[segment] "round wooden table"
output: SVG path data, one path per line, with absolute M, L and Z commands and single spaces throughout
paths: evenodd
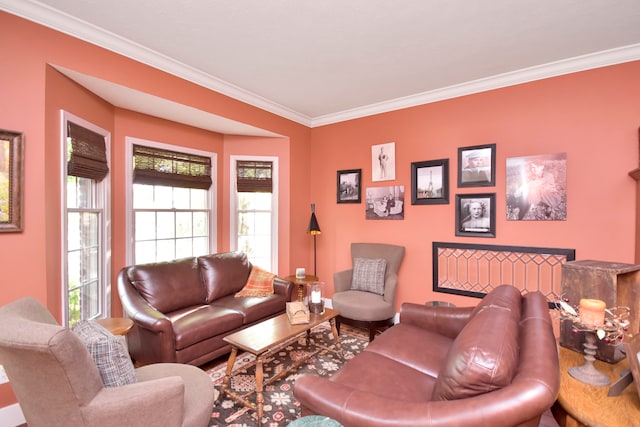
M 565 426 L 570 427 L 580 426 L 601 427 L 640 427 L 640 399 L 633 383 L 627 386 L 619 396 L 607 396 L 610 386 L 594 386 L 585 384 L 571 377 L 567 371 L 570 367 L 583 365 L 584 361 L 584 355 L 575 351 L 559 346 L 560 368 L 560 388 L 558 398 L 558 402 L 567 415 Z M 620 374 L 630 367 L 626 358 L 615 364 L 596 360 L 594 364 L 597 369 L 609 377 L 612 384 L 620 378 Z
M 285 277 L 285 279 L 294 283 L 298 288 L 298 301 L 303 301 L 305 293 L 305 286 L 318 281 L 318 277 L 314 275 L 305 275 L 304 278 L 297 278 L 296 275 L 292 275 Z
M 96 319 L 96 322 L 101 325 L 114 335 L 126 335 L 130 330 L 134 324 L 132 320 L 128 318 L 114 317 L 116 318 L 110 318 Z

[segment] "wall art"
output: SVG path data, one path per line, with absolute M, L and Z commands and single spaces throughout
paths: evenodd
M 22 189 L 23 185 L 23 133 L 0 129 L 0 232 L 18 232 L 22 231 L 23 211 Z
M 458 187 L 474 187 L 495 186 L 496 148 L 496 144 L 481 145 L 462 147 L 458 148 Z
M 370 187 L 366 189 L 366 219 L 371 220 L 404 220 L 404 186 L 387 186 L 385 187 Z
M 507 220 L 566 220 L 567 211 L 566 176 L 567 169 L 566 158 L 566 152 L 557 154 L 541 155 L 513 158 L 508 158 L 506 162 L 506 210 Z
M 349 170 L 341 170 L 337 171 L 337 203 L 361 203 L 361 169 L 353 169 Z
M 411 201 L 412 205 L 445 204 L 449 203 L 449 159 L 440 159 L 436 160 L 411 163 L 411 179 L 412 184 Z
M 482 194 L 460 194 L 456 195 L 456 228 L 455 235 L 460 236 L 491 237 L 496 237 L 496 225 L 495 216 L 496 202 L 495 193 L 486 193 Z
M 395 142 L 391 142 L 387 143 L 372 146 L 372 182 L 380 181 L 395 180 Z

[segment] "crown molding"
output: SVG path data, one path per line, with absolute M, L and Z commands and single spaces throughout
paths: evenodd
M 640 43 L 623 47 L 567 59 L 472 81 L 464 83 L 391 100 L 313 118 L 310 127 L 316 127 L 360 118 L 383 113 L 445 100 L 534 81 L 612 65 L 639 60 L 640 56 Z
M 312 118 L 201 71 L 122 37 L 87 23 L 34 0 L 0 0 L 0 9 L 64 33 L 122 55 L 240 101 L 309 127 L 316 127 L 369 116 L 482 92 L 576 72 L 632 61 L 640 59 L 640 44 L 633 45 L 576 57 L 446 87 Z
M 33 0 L 0 0 L 0 9 L 50 28 L 122 55 L 222 94 L 306 126 L 310 126 L 311 118 L 230 83 L 182 63 L 151 49 L 147 48 L 132 41 L 76 18 L 70 15 Z

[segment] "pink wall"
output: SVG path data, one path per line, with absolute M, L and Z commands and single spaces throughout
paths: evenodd
M 311 176 L 312 198 L 316 203 L 322 234 L 318 239 L 318 276 L 330 283 L 333 272 L 350 267 L 349 244 L 355 241 L 395 243 L 406 246 L 406 255 L 400 271 L 398 301 L 420 302 L 445 299 L 460 304 L 475 304 L 476 300 L 432 292 L 431 245 L 432 241 L 548 247 L 576 248 L 576 259 L 592 259 L 633 263 L 635 243 L 635 183 L 627 174 L 638 166 L 638 127 L 640 123 L 639 61 L 492 91 L 313 129 Z M 567 153 L 568 175 L 568 212 L 566 221 L 506 221 L 505 216 L 505 166 L 507 158 L 560 152 Z M 497 238 L 456 237 L 454 231 L 454 205 L 411 205 L 410 162 L 448 158 L 450 163 L 450 202 L 455 201 L 455 194 L 497 192 Z M 405 218 L 402 222 L 365 220 L 364 204 L 336 204 L 336 170 L 363 169 L 363 190 L 371 186 L 405 185 Z M 457 147 L 497 143 L 496 187 L 457 189 Z M 396 181 L 372 182 L 371 146 L 392 141 L 396 143 Z
M 189 137 L 195 147 L 210 147 L 219 154 L 218 220 L 219 250 L 228 247 L 228 155 L 248 152 L 281 156 L 280 274 L 299 266 L 312 270 L 312 239 L 305 233 L 310 214 L 309 203 L 315 203 L 322 233 L 318 238 L 318 275 L 331 285 L 333 272 L 350 266 L 349 245 L 352 241 L 379 241 L 406 245 L 407 253 L 400 272 L 399 302 L 446 299 L 462 304 L 476 301 L 431 293 L 431 241 L 440 241 L 576 248 L 578 258 L 633 262 L 635 238 L 635 184 L 626 174 L 638 166 L 637 132 L 640 109 L 639 62 L 589 71 L 317 128 L 311 129 L 89 44 L 0 11 L 0 50 L 8 60 L 0 70 L 0 91 L 6 101 L 0 104 L 0 127 L 25 133 L 24 232 L 0 234 L 2 282 L 0 305 L 31 294 L 59 313 L 59 209 L 59 108 L 64 108 L 112 131 L 113 278 L 124 262 L 124 209 L 122 205 L 124 137 L 128 135 L 160 141 L 163 134 Z M 474 189 L 456 189 L 457 146 L 497 143 L 497 187 L 481 189 L 498 193 L 497 235 L 496 239 L 460 238 L 453 235 L 454 205 L 410 206 L 410 162 L 450 158 L 451 194 L 479 192 Z M 283 135 L 263 146 L 254 139 L 223 136 L 113 108 L 60 75 L 46 64 L 55 64 Z M 568 220 L 561 222 L 509 222 L 504 219 L 504 170 L 505 158 L 566 151 L 568 162 Z M 374 185 L 405 185 L 405 221 L 365 221 L 363 204 L 336 204 L 336 170 L 363 168 L 363 187 L 371 187 L 371 145 L 396 141 L 396 180 Z M 0 407 L 16 401 L 7 384 L 0 386 Z

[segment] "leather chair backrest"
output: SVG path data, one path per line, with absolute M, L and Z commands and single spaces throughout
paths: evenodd
M 252 266 L 244 252 L 227 252 L 208 255 L 199 257 L 198 260 L 206 293 L 206 302 L 210 303 L 215 300 L 226 296 L 234 294 L 242 289 L 245 285 L 250 274 Z

